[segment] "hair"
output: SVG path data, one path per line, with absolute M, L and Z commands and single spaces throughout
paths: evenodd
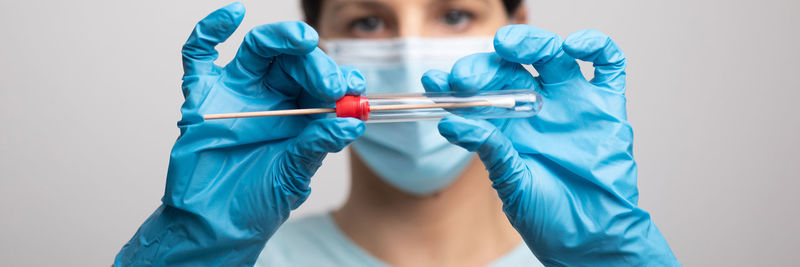
M 313 27 L 317 27 L 319 21 L 320 11 L 322 4 L 322 0 L 302 0 L 301 5 L 306 21 L 309 25 Z M 502 0 L 505 10 L 508 16 L 512 16 L 515 11 L 521 4 L 523 0 Z

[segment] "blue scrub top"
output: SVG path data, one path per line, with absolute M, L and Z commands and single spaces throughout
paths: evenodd
M 339 230 L 332 217 L 330 212 L 290 221 L 281 226 L 277 232 L 272 236 L 261 253 L 255 266 L 310 266 L 316 267 L 323 266 L 390 266 L 371 255 L 349 239 L 344 233 Z M 514 249 L 487 266 L 497 267 L 512 266 L 543 266 L 535 257 L 523 242 Z

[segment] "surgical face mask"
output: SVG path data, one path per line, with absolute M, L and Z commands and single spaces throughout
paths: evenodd
M 448 186 L 458 177 L 469 162 L 473 155 L 464 149 L 451 144 L 439 134 L 436 120 L 390 123 L 368 123 L 364 135 L 353 143 L 353 147 L 365 163 L 387 183 L 405 192 L 420 196 L 434 193 Z M 350 65 L 358 67 L 365 74 L 367 95 L 387 93 L 424 92 L 421 82 L 422 74 L 431 69 L 448 71 L 459 58 L 474 53 L 494 51 L 491 37 L 470 37 L 468 38 L 409 38 L 373 40 L 329 40 L 323 43 L 326 52 L 340 65 Z

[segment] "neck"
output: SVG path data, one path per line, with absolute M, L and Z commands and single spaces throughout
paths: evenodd
M 365 166 L 355 153 L 351 152 L 351 165 L 353 173 L 350 195 L 344 206 L 334 213 L 334 219 L 345 234 L 361 247 L 374 256 L 394 266 L 459 266 L 481 264 L 486 265 L 512 250 L 522 242 L 519 235 L 510 225 L 502 210 L 502 204 L 491 185 L 487 174 L 479 160 L 474 159 L 456 181 L 450 186 L 437 193 L 427 196 L 415 196 L 400 191 L 385 183 Z

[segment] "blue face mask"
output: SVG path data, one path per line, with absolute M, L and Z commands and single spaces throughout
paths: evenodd
M 472 154 L 464 149 L 451 144 L 438 133 L 437 120 L 390 123 L 369 123 L 363 136 L 353 143 L 354 149 L 366 164 L 387 183 L 405 192 L 419 196 L 435 193 L 448 186 L 459 176 L 472 158 Z M 324 43 L 327 52 L 339 65 L 352 65 L 357 67 L 365 74 L 367 94 L 418 92 L 424 92 L 420 79 L 427 70 L 434 69 L 449 71 L 454 62 L 464 56 L 474 53 L 492 51 L 492 38 L 449 38 L 439 39 L 407 38 L 383 40 L 331 40 Z

